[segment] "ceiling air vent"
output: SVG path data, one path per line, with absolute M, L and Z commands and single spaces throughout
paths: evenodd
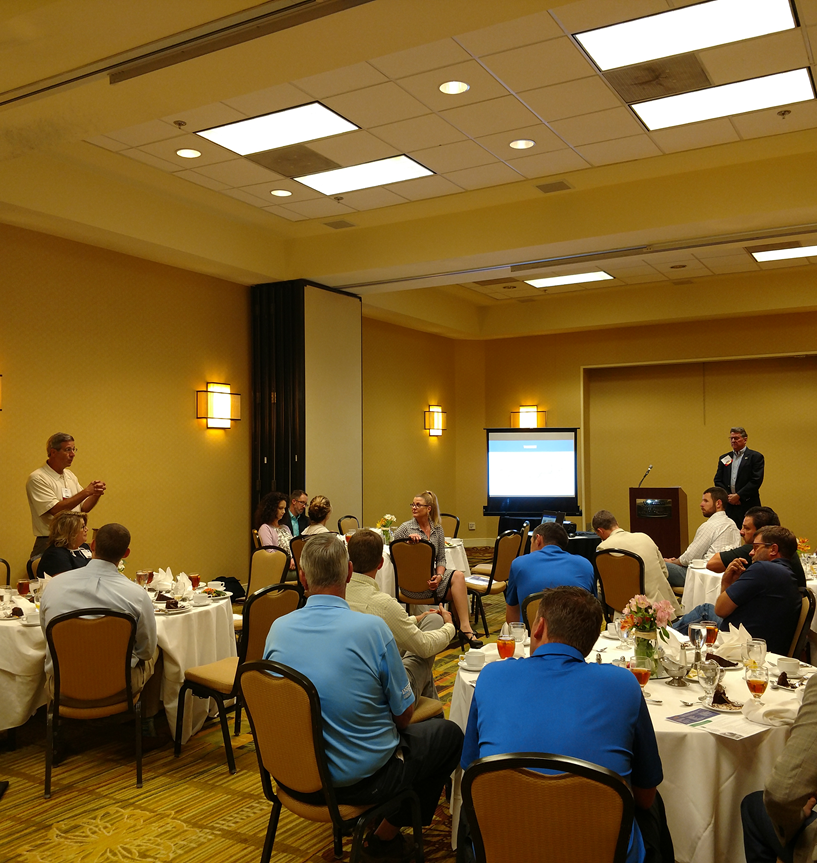
M 602 73 L 608 82 L 622 97 L 628 104 L 710 87 L 712 83 L 694 53 L 661 59 Z
M 537 189 L 546 194 L 556 192 L 569 190 L 574 188 L 570 184 L 563 180 L 541 184 L 536 186 Z
M 347 228 L 356 227 L 355 224 L 345 220 L 339 220 L 331 222 L 323 223 L 326 227 L 338 230 Z
M 245 158 L 288 178 L 299 177 L 339 168 L 339 164 L 303 144 L 296 144 L 246 155 Z

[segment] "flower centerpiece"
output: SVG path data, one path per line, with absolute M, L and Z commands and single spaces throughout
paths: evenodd
M 635 638 L 635 659 L 647 663 L 652 675 L 660 674 L 657 640 L 659 635 L 663 641 L 668 641 L 667 625 L 672 618 L 674 610 L 670 601 L 660 601 L 653 603 L 644 595 L 636 595 L 624 606 L 622 627 L 630 632 Z
M 378 520 L 375 527 L 380 530 L 385 544 L 392 542 L 392 527 L 397 520 L 395 515 L 390 514 L 386 514 Z
M 797 551 L 801 556 L 805 554 L 810 552 L 811 549 L 808 538 L 802 537 L 797 537 Z
M 125 572 L 125 560 L 121 558 L 117 567 L 118 572 L 124 574 Z

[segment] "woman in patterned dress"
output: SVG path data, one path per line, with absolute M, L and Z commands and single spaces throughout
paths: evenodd
M 287 496 L 282 493 L 273 491 L 262 498 L 256 510 L 254 522 L 262 546 L 276 546 L 282 549 L 291 556 L 289 544 L 292 538 L 288 528 L 280 524 L 280 520 L 285 514 L 288 502 Z

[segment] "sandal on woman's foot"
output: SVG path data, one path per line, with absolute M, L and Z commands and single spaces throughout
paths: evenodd
M 383 841 L 372 832 L 365 838 L 363 846 L 363 853 L 366 860 L 374 862 L 405 862 L 410 860 L 414 852 L 414 839 L 399 832 L 392 840 Z
M 483 642 L 477 638 L 473 632 L 466 633 L 465 631 L 460 631 L 460 634 L 465 641 L 469 644 L 470 648 L 477 649 L 481 649 L 483 646 Z

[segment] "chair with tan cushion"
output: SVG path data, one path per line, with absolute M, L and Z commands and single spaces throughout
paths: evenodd
M 453 514 L 444 513 L 440 513 L 440 522 L 446 538 L 457 538 L 460 525 L 460 521 L 459 517 Z
M 503 533 L 496 539 L 492 562 L 487 572 L 482 572 L 481 568 L 488 565 L 482 565 L 473 569 L 471 574 L 488 575 L 488 582 L 484 584 L 472 582 L 466 576 L 466 584 L 468 592 L 474 600 L 477 614 L 482 620 L 485 636 L 489 635 L 488 627 L 482 598 L 504 592 L 506 588 L 512 562 L 518 556 L 522 540 L 521 531 L 510 530 Z
M 342 857 L 342 835 L 354 832 L 350 861 L 361 860 L 363 836 L 366 826 L 381 819 L 405 799 L 411 800 L 416 860 L 423 861 L 423 842 L 418 799 L 413 791 L 408 790 L 380 805 L 366 804 L 358 806 L 337 803 L 326 760 L 319 695 L 311 681 L 290 667 L 269 660 L 244 664 L 240 671 L 241 695 L 250 720 L 265 797 L 273 804 L 261 858 L 262 862 L 270 862 L 282 805 L 295 814 L 309 820 L 333 824 L 335 858 Z M 323 804 L 305 803 L 296 796 L 308 796 L 323 791 Z
M 527 597 L 522 604 L 522 609 L 523 619 L 529 636 L 532 632 L 532 628 L 535 621 L 539 605 L 543 596 L 543 591 L 532 593 Z
M 462 782 L 463 808 L 473 841 L 476 861 L 612 862 L 626 860 L 634 813 L 634 797 L 623 778 L 608 769 L 579 759 L 543 753 L 517 753 L 487 757 L 474 761 L 465 772 Z M 588 819 L 587 802 L 592 802 L 592 813 Z M 542 769 L 560 773 L 542 774 Z M 506 802 L 507 806 L 497 806 L 497 802 Z
M 791 645 L 787 656 L 792 657 L 799 658 L 805 649 L 811 625 L 815 612 L 815 599 L 814 595 L 810 589 L 800 589 L 802 594 L 801 609 L 795 629 Z
M 413 542 L 408 539 L 394 540 L 390 545 L 390 551 L 395 577 L 395 598 L 407 606 L 421 602 L 405 593 L 420 594 L 429 591 L 428 581 L 435 575 L 435 547 L 426 540 Z
M 141 694 L 132 693 L 131 664 L 136 631 L 136 620 L 128 614 L 107 609 L 91 608 L 55 616 L 46 627 L 46 638 L 53 665 L 54 698 L 48 704 L 44 798 L 50 798 L 52 766 L 61 717 L 90 720 L 127 713 L 135 718 L 136 786 L 142 788 Z
M 299 584 L 279 583 L 262 588 L 249 596 L 243 610 L 243 626 L 237 657 L 228 658 L 186 670 L 184 682 L 179 693 L 174 754 L 176 758 L 180 756 L 186 693 L 190 691 L 195 696 L 202 698 L 214 698 L 217 703 L 230 774 L 235 774 L 236 770 L 227 720 L 226 700 L 235 699 L 235 735 L 240 734 L 241 718 L 241 704 L 238 671 L 243 662 L 262 659 L 267 636 L 272 623 L 278 618 L 303 605 L 303 590 Z
M 644 594 L 645 588 L 644 563 L 642 558 L 636 554 L 625 550 L 613 549 L 596 550 L 594 563 L 602 586 L 602 603 L 605 610 L 606 620 L 611 621 L 613 617 L 611 610 L 621 612 L 630 600 L 637 594 Z
M 299 566 L 301 552 L 305 543 L 307 542 L 308 538 L 301 535 L 291 540 L 289 544 L 290 548 L 290 552 L 295 562 L 296 573 L 299 569 L 300 565 Z
M 254 552 L 251 559 L 250 577 L 247 592 L 247 596 L 267 586 L 284 582 L 289 571 L 290 557 L 282 548 L 275 546 L 266 546 Z
M 344 535 L 351 530 L 358 530 L 360 526 L 358 518 L 353 515 L 346 515 L 338 519 L 338 533 Z

